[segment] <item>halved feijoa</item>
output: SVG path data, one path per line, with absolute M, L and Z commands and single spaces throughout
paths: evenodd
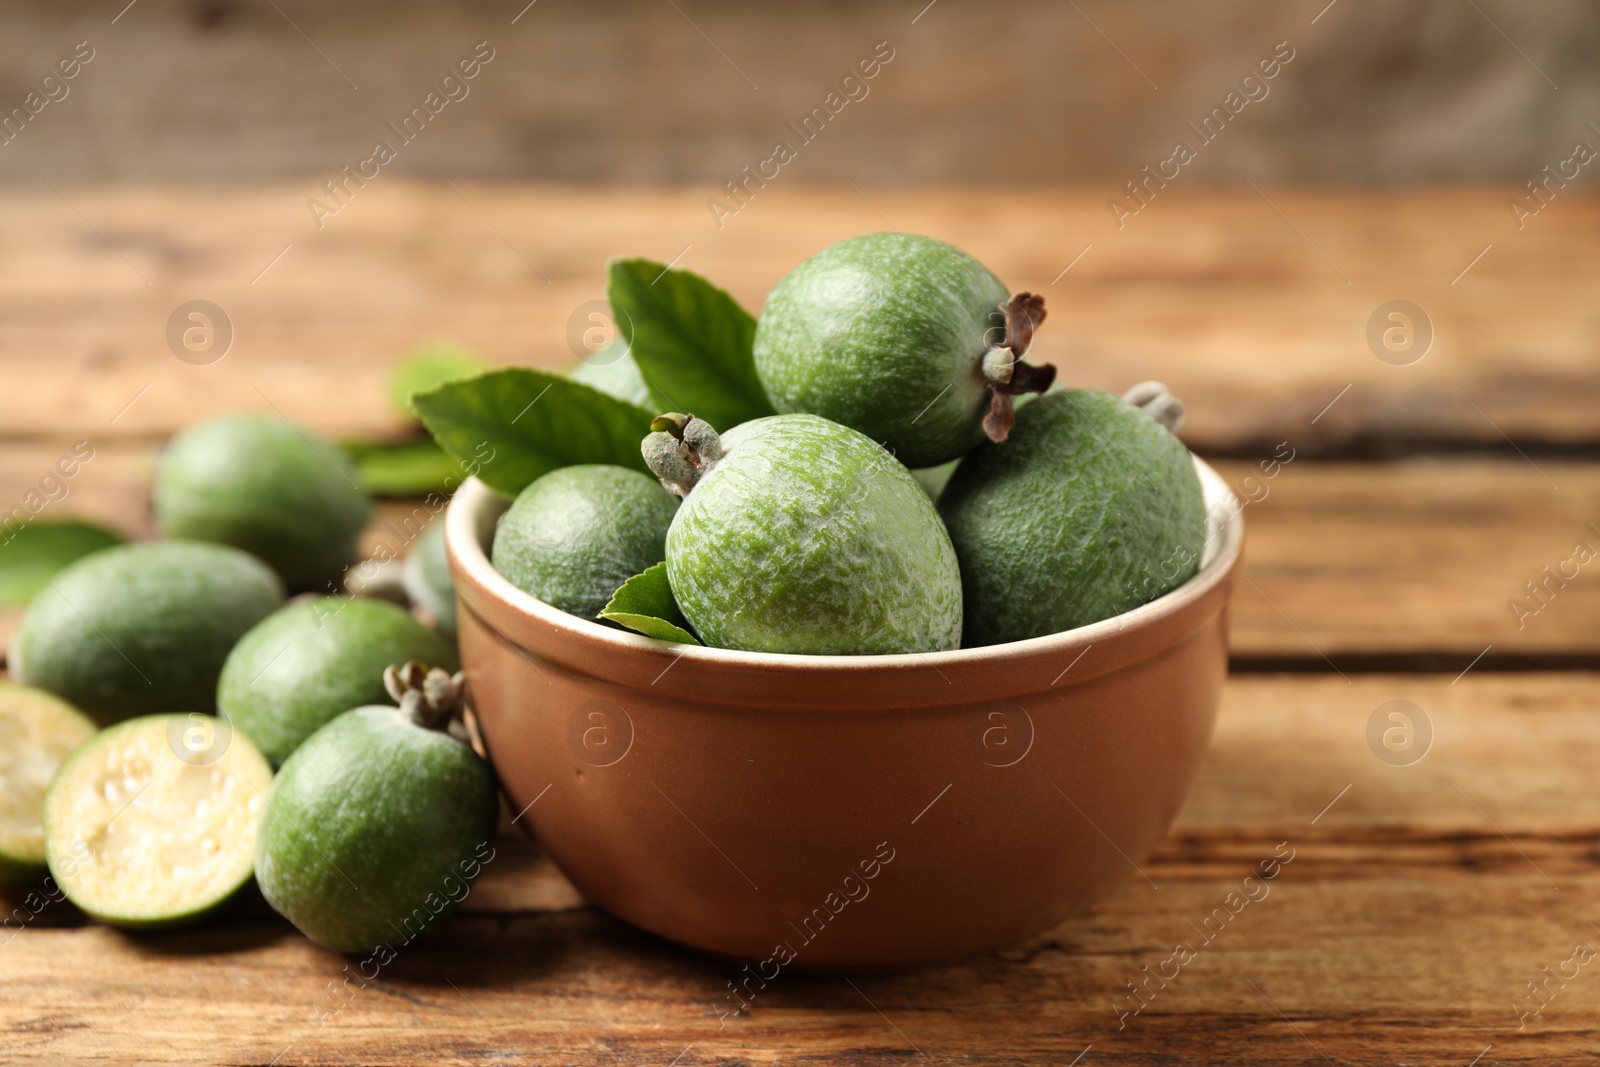
M 70 705 L 43 691 L 0 682 L 0 885 L 26 880 L 44 873 L 45 855 L 40 813 L 46 789 L 64 758 L 96 733 L 94 723 Z
M 225 719 L 194 713 L 152 715 L 129 720 L 100 732 L 65 760 L 46 793 L 43 812 L 45 854 L 51 873 L 67 897 L 87 914 L 118 927 L 166 926 L 196 919 L 224 902 L 251 879 L 257 831 L 272 788 L 272 770 L 257 748 Z

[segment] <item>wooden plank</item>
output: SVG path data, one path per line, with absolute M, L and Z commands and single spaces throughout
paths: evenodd
M 1488 646 L 1487 665 L 1504 656 L 1582 656 L 1595 654 L 1600 627 L 1600 467 L 1585 463 L 1417 459 L 1388 464 L 1290 464 L 1268 481 L 1257 465 L 1222 464 L 1237 492 L 1266 496 L 1246 508 L 1246 569 L 1233 602 L 1233 648 L 1240 655 L 1335 659 L 1368 655 L 1437 656 L 1439 669 L 1458 671 Z
M 1600 465 L 1548 460 L 1421 459 L 1389 464 L 1326 463 L 1297 457 L 1269 479 L 1273 450 L 1254 463 L 1227 461 L 1218 465 L 1243 501 L 1248 535 L 1245 572 L 1231 608 L 1234 654 L 1253 660 L 1300 660 L 1328 670 L 1323 654 L 1346 666 L 1363 657 L 1437 657 L 1438 669 L 1459 670 L 1492 643 L 1484 664 L 1491 666 L 1509 656 L 1580 657 L 1600 654 L 1600 561 L 1584 566 L 1571 562 L 1579 542 L 1600 554 Z M 147 500 L 154 445 L 115 442 L 99 448 L 59 502 L 48 505 L 41 518 L 74 514 L 104 521 L 137 538 L 154 535 Z M 16 444 L 0 449 L 0 505 L 19 500 L 69 447 L 66 441 Z M 400 553 L 431 516 L 411 502 L 387 502 L 380 507 L 365 541 L 368 552 L 381 543 Z M 6 640 L 18 612 L 0 612 L 0 641 Z M 1540 600 L 1527 593 L 1526 582 L 1537 583 Z
M 780 973 L 739 1017 L 721 1017 L 737 965 L 696 956 L 552 896 L 547 877 L 524 898 L 460 916 L 377 972 L 314 948 L 252 903 L 198 930 L 130 936 L 53 920 L 56 904 L 0 947 L 0 1016 L 7 1062 L 230 1063 L 462 1063 L 493 1056 L 534 1063 L 866 1063 L 895 1058 L 1062 1065 L 1093 1045 L 1081 1062 L 1442 1062 L 1539 1063 L 1592 1060 L 1600 989 L 1586 970 L 1551 989 L 1539 1016 L 1527 988 L 1570 959 L 1575 943 L 1600 944 L 1583 908 L 1600 886 L 1591 847 L 1600 821 L 1591 768 L 1600 754 L 1600 725 L 1590 713 L 1600 685 L 1592 675 L 1442 678 L 1253 677 L 1230 683 L 1210 756 L 1175 833 L 1144 869 L 1158 889 L 1134 877 L 1101 906 L 1026 945 L 945 968 L 855 979 Z M 1411 767 L 1380 761 L 1363 738 L 1372 709 L 1394 697 L 1417 701 L 1436 727 L 1432 749 Z M 1293 858 L 1222 921 L 1214 913 L 1273 852 Z M 1164 983 L 1151 982 L 1137 1016 L 1126 983 L 1142 981 L 1183 943 L 1195 956 Z M 490 866 L 474 895 L 493 893 L 496 881 L 542 881 L 536 869 Z
M 525 6 L 404 2 L 326 7 L 301 0 L 275 0 L 281 6 L 140 0 L 138 13 L 89 38 L 100 51 L 60 106 L 49 106 L 4 156 L 8 181 L 76 180 L 88 174 L 142 181 L 250 181 L 264 174 L 322 175 L 360 157 L 477 42 L 490 41 L 498 56 L 391 166 L 417 173 L 659 183 L 691 179 L 718 183 L 771 156 L 775 138 L 799 147 L 782 180 L 983 185 L 1094 180 L 1116 189 L 1145 163 L 1167 158 L 1186 121 L 1199 122 L 1282 41 L 1297 51 L 1275 78 L 1242 86 L 1255 99 L 1179 180 L 1240 183 L 1263 176 L 1343 184 L 1473 178 L 1518 186 L 1587 135 L 1581 103 L 1593 92 L 1594 74 L 1572 42 L 1590 40 L 1584 9 L 1551 8 L 1512 34 L 1515 50 L 1466 4 L 1430 11 L 1404 4 L 1353 16 L 1234 0 L 1195 7 L 1089 0 L 1077 7 L 1036 0 L 997 5 L 909 5 L 892 0 L 804 6 L 775 21 L 768 12 L 727 0 L 699 0 L 674 8 L 647 0 Z M 35 81 L 90 28 L 63 23 L 51 0 L 11 0 L 0 11 L 0 62 Z M 808 145 L 790 130 L 884 40 L 896 54 L 872 81 L 841 86 L 856 98 Z M 1387 41 L 1407 41 L 1405 63 L 1393 62 Z M 1499 92 L 1474 94 L 1464 71 Z M 181 68 L 204 93 L 169 74 Z
M 433 336 L 457 337 L 501 361 L 560 367 L 577 358 L 566 331 L 604 291 L 604 259 L 622 253 L 673 260 L 714 277 L 753 310 L 787 269 L 831 240 L 888 226 L 936 235 L 969 249 L 1015 287 L 1046 292 L 1052 312 L 1036 353 L 1061 365 L 1066 381 L 1119 390 L 1145 377 L 1166 379 L 1190 404 L 1187 438 L 1200 450 L 1241 452 L 1288 438 L 1305 454 L 1419 438 L 1505 447 L 1503 433 L 1526 443 L 1595 444 L 1600 390 L 1591 295 L 1600 271 L 1600 195 L 1571 190 L 1557 206 L 1560 224 L 1511 228 L 1500 189 L 1467 189 L 1372 193 L 1218 191 L 1173 187 L 1119 231 L 1106 208 L 1107 189 L 989 194 L 893 190 L 833 191 L 776 183 L 719 230 L 705 209 L 709 188 L 654 191 L 470 184 L 454 188 L 388 179 L 368 185 L 319 231 L 304 206 L 313 189 L 290 184 L 234 191 L 92 189 L 11 193 L 4 208 L 11 239 L 0 250 L 0 364 L 11 398 L 8 435 L 161 436 L 205 414 L 239 408 L 282 411 L 323 430 L 382 432 L 397 427 L 381 390 L 387 369 L 402 352 Z M 234 325 L 233 349 L 215 365 L 193 367 L 168 351 L 166 323 L 179 304 L 200 297 L 220 304 Z M 1400 297 L 1422 306 L 1434 329 L 1431 351 L 1413 366 L 1390 366 L 1368 350 L 1367 322 L 1379 305 Z

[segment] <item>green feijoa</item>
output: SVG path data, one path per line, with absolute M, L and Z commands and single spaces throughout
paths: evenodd
M 135 928 L 174 925 L 196 920 L 222 904 L 251 879 L 258 826 L 272 789 L 272 769 L 250 741 L 213 716 L 194 713 L 143 716 L 101 731 L 66 759 L 47 790 L 43 808 L 43 831 L 49 871 L 68 899 L 90 916 L 115 925 Z
M 858 430 L 886 447 L 909 468 L 933 467 L 964 455 L 985 440 L 1004 440 L 1013 422 L 1013 395 L 1043 391 L 1054 379 L 1054 367 L 1036 367 L 1021 361 L 1044 314 L 1043 297 L 1025 292 L 1010 298 L 1004 284 L 977 260 L 949 244 L 922 236 L 880 233 L 847 239 L 818 252 L 784 277 L 770 294 L 754 335 L 754 360 L 762 384 L 778 411 L 814 413 Z
M 615 466 L 593 464 L 564 467 L 538 478 L 521 493 L 499 522 L 492 548 L 492 565 L 517 587 L 565 612 L 596 619 L 618 588 L 630 578 L 665 558 L 665 543 L 678 501 L 650 476 Z
M 153 495 L 156 518 L 166 536 L 231 545 L 263 558 L 279 574 L 291 592 L 329 589 L 356 554 L 357 539 L 370 514 L 370 499 L 358 485 L 356 470 L 337 445 L 313 437 L 284 420 L 246 415 L 222 418 L 197 425 L 174 437 L 157 464 Z
M 37 878 L 46 868 L 41 818 L 45 790 L 65 757 L 95 734 L 96 727 L 87 717 L 65 702 L 41 690 L 0 682 L 0 886 Z
M 453 671 L 458 664 L 453 644 L 392 603 L 366 598 L 330 597 L 294 602 L 273 613 L 244 635 L 225 661 L 217 691 L 217 707 L 251 738 L 276 767 L 313 733 L 346 710 L 386 700 L 383 673 L 387 667 L 418 659 Z
M 913 469 L 911 473 L 931 499 L 937 504 L 940 495 L 959 464 L 959 460 L 954 460 L 936 467 Z
M 637 364 L 625 343 L 619 340 L 591 355 L 570 370 L 568 377 L 614 397 L 647 408 L 653 404 L 648 387 Z
M 103 725 L 159 710 L 213 711 L 222 665 L 238 639 L 281 604 L 285 595 L 278 577 L 256 557 L 227 546 L 181 541 L 133 543 L 96 552 L 62 571 L 31 601 L 10 647 L 9 664 L 15 680 L 59 695 Z
M 347 954 L 401 947 L 462 899 L 484 863 L 494 858 L 490 839 L 497 821 L 497 799 L 490 769 L 465 742 L 446 731 L 450 701 L 459 699 L 459 675 L 453 688 L 433 682 L 430 697 L 423 698 L 420 679 L 410 679 L 413 696 L 400 694 L 401 707 L 363 707 L 346 712 L 313 734 L 282 766 L 260 830 L 255 863 L 257 881 L 267 901 L 314 942 Z
M 685 496 L 667 537 L 667 574 L 680 608 L 706 645 L 772 653 L 864 655 L 939 651 L 958 647 L 962 628 L 962 593 L 957 561 L 944 527 L 927 495 L 909 471 L 880 446 L 854 430 L 812 415 L 769 416 L 744 423 L 720 436 L 700 419 L 674 414 L 657 419 L 642 448 L 653 471 Z
M 434 619 L 439 632 L 451 638 L 456 636 L 457 604 L 455 586 L 450 574 L 445 542 L 445 523 L 438 520 L 426 530 L 412 547 L 404 562 L 402 580 L 406 593 L 414 604 L 426 610 Z
M 960 559 L 966 598 L 966 645 L 985 645 L 1043 636 L 1106 619 L 1162 595 L 1188 579 L 1198 567 L 1206 537 L 1202 489 L 1187 448 L 1157 420 L 1117 397 L 1093 390 L 1066 390 L 1041 397 L 1019 411 L 1011 439 L 1002 447 L 984 446 L 964 460 L 941 495 L 939 506 Z

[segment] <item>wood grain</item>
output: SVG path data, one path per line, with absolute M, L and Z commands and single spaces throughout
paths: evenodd
M 1246 568 L 1232 605 L 1234 650 L 1244 656 L 1300 657 L 1321 663 L 1375 655 L 1433 657 L 1434 668 L 1455 674 L 1490 644 L 1486 665 L 1509 656 L 1593 656 L 1600 627 L 1600 469 L 1591 463 L 1417 459 L 1384 464 L 1290 464 L 1268 480 L 1257 465 L 1221 465 L 1239 495 L 1265 493 L 1258 504 L 1246 505 Z
M 724 1063 L 1141 1063 L 1592 1063 L 1600 1000 L 1591 967 L 1552 981 L 1579 941 L 1600 947 L 1600 801 L 1591 784 L 1600 749 L 1600 675 L 1512 668 L 1600 663 L 1600 589 L 1589 561 L 1568 578 L 1579 542 L 1600 550 L 1595 283 L 1600 277 L 1600 196 L 1571 190 L 1520 233 L 1507 223 L 1503 190 L 1230 193 L 1175 186 L 1117 231 L 1097 189 L 988 195 L 772 186 L 718 232 L 705 216 L 706 189 L 603 191 L 515 184 L 436 186 L 383 178 L 317 231 L 306 222 L 303 188 L 16 191 L 0 202 L 0 364 L 8 410 L 0 428 L 0 510 L 18 501 L 77 439 L 97 452 L 43 517 L 85 516 L 149 537 L 148 481 L 159 442 L 197 417 L 242 408 L 282 413 L 333 436 L 400 432 L 382 388 L 396 356 L 425 337 L 453 336 L 505 361 L 560 367 L 576 357 L 564 338 L 569 317 L 601 295 L 604 257 L 621 252 L 673 259 L 715 277 L 751 308 L 792 263 L 834 238 L 889 226 L 936 234 L 970 249 L 1016 287 L 1046 291 L 1052 314 L 1037 343 L 1072 382 L 1119 389 L 1142 377 L 1163 377 L 1190 403 L 1187 437 L 1246 499 L 1246 570 L 1231 610 L 1236 660 L 1211 752 L 1174 831 L 1107 902 L 1026 945 L 943 968 L 889 976 L 779 976 L 742 1016 L 719 1017 L 734 965 L 693 955 L 591 910 L 528 841 L 509 836 L 457 917 L 370 979 L 348 978 L 347 961 L 310 946 L 251 893 L 203 928 L 132 936 L 97 927 L 60 902 L 0 934 L 0 1063 Z M 194 297 L 223 304 L 237 329 L 233 349 L 208 367 L 178 361 L 163 336 L 170 311 Z M 1364 337 L 1371 310 L 1394 297 L 1422 304 L 1437 330 L 1425 359 L 1401 368 L 1377 360 Z M 1249 872 L 1281 846 L 1295 852 L 1269 890 L 1208 939 L 1201 928 Z M 1198 952 L 1132 1016 L 1128 989 L 1183 941 Z M 1429 748 L 1417 763 L 1379 755 L 1396 699 Z M 411 503 L 389 502 L 376 514 L 365 545 L 403 546 Z M 1550 981 L 1538 1016 L 1528 985 Z
M 1600 723 L 1588 714 L 1600 690 L 1594 677 L 1567 674 L 1467 678 L 1369 677 L 1347 684 L 1334 676 L 1235 679 L 1228 688 L 1213 748 L 1175 832 L 1143 869 L 1159 889 L 1134 876 L 1103 905 L 1024 946 L 945 968 L 852 979 L 784 973 L 756 996 L 748 1014 L 721 1020 L 721 997 L 739 967 L 683 951 L 573 903 L 525 849 L 507 848 L 508 866 L 490 865 L 463 913 L 368 981 L 345 978 L 347 961 L 312 947 L 254 900 L 194 931 L 128 936 L 82 923 L 56 904 L 0 947 L 0 1014 L 6 1063 L 463 1063 L 496 1056 L 531 1063 L 868 1063 L 893 1058 L 1062 1065 L 1092 1044 L 1083 1062 L 1466 1063 L 1488 1047 L 1483 1063 L 1581 1062 L 1591 1051 L 1600 987 L 1586 970 L 1559 988 L 1540 1016 L 1517 1019 L 1531 1004 L 1525 987 L 1568 958 L 1575 943 L 1600 944 L 1588 907 L 1600 885 L 1593 840 L 1600 831 L 1600 801 L 1589 786 L 1600 751 Z M 1398 696 L 1422 705 L 1437 731 L 1430 752 L 1409 768 L 1380 762 L 1363 737 L 1372 709 Z M 1261 895 L 1220 926 L 1203 922 L 1282 841 L 1294 855 Z M 1134 1016 L 1125 983 L 1142 979 L 1183 942 L 1196 956 Z
M 1504 434 L 1528 446 L 1591 446 L 1597 442 L 1597 330 L 1590 297 L 1600 274 L 1600 196 L 1572 190 L 1521 232 L 1512 227 L 1501 190 L 1486 188 L 1364 194 L 1267 190 L 1230 193 L 1176 185 L 1118 230 L 1098 189 L 982 194 L 772 186 L 718 230 L 704 205 L 710 189 L 611 191 L 510 184 L 427 185 L 387 177 L 365 187 L 318 231 L 304 205 L 315 189 L 289 184 L 233 191 L 81 188 L 10 194 L 0 210 L 11 239 L 0 245 L 0 371 L 7 383 L 7 435 L 162 436 L 209 413 L 235 409 L 277 410 L 325 431 L 386 432 L 398 424 L 382 397 L 386 370 L 405 351 L 430 337 L 455 337 L 500 361 L 560 367 L 576 359 L 567 326 L 603 295 L 605 258 L 623 253 L 676 261 L 716 279 L 753 310 L 787 269 L 834 239 L 889 227 L 943 237 L 973 252 L 1015 288 L 1046 292 L 1052 316 L 1035 343 L 1037 356 L 1058 362 L 1067 382 L 1120 390 L 1145 377 L 1166 380 L 1190 405 L 1187 439 L 1201 451 L 1249 454 L 1285 438 L 1306 454 L 1444 440 L 1509 451 Z M 234 324 L 233 348 L 216 364 L 195 367 L 173 357 L 164 334 L 176 306 L 199 297 L 219 303 Z M 1380 304 L 1401 297 L 1422 306 L 1435 331 L 1430 352 L 1410 367 L 1382 363 L 1367 346 L 1367 321 Z
M 1257 98 L 1185 174 L 1183 181 L 1419 182 L 1446 176 L 1519 185 L 1589 135 L 1600 28 L 1582 2 L 1545 3 L 1513 27 L 1492 6 L 1484 9 L 1516 42 L 1515 49 L 1470 4 L 1342 5 L 1319 17 L 1326 3 L 1267 5 L 1241 0 L 1175 5 L 1154 0 L 1017 0 L 1001 5 L 855 0 L 771 10 L 730 0 L 573 2 L 436 4 L 415 0 L 324 5 L 305 0 L 139 0 L 138 17 L 64 10 L 51 0 L 10 0 L 0 11 L 0 64 L 13 71 L 11 105 L 76 41 L 87 37 L 100 51 L 60 106 L 51 105 L 0 158 L 4 180 L 236 181 L 335 170 L 414 105 L 475 42 L 489 41 L 499 55 L 393 165 L 404 172 L 587 181 L 720 181 L 761 159 L 880 40 L 895 47 L 895 59 L 844 110 L 785 170 L 786 180 L 1004 187 L 1024 183 L 1097 180 L 1112 188 L 1161 157 L 1281 41 L 1296 49 L 1295 59 L 1270 82 L 1243 87 Z

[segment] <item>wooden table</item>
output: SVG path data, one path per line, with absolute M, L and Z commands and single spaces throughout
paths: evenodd
M 93 925 L 61 903 L 0 934 L 0 1061 L 154 1063 L 1042 1063 L 1572 1063 L 1600 1058 L 1600 968 L 1582 966 L 1600 943 L 1600 709 L 1600 562 L 1531 601 L 1524 586 L 1600 540 L 1600 241 L 1600 199 L 1569 190 L 1518 232 L 1499 189 L 1364 193 L 1170 191 L 1118 231 L 1099 191 L 950 193 L 772 188 L 718 231 L 704 206 L 709 190 L 605 192 L 510 186 L 413 186 L 390 177 L 315 230 L 303 205 L 313 188 L 11 191 L 0 205 L 1 505 L 17 500 L 75 440 L 91 440 L 97 453 L 51 514 L 92 515 L 135 535 L 150 533 L 146 495 L 152 454 L 164 436 L 208 412 L 273 409 L 331 434 L 400 433 L 381 386 L 397 354 L 429 336 L 454 337 L 506 362 L 565 365 L 569 316 L 603 291 L 603 259 L 622 252 L 679 261 L 720 281 L 752 309 L 787 267 L 832 239 L 885 226 L 940 235 L 974 252 L 1014 286 L 1046 292 L 1052 313 L 1036 344 L 1075 383 L 1115 388 L 1159 376 L 1190 403 L 1186 439 L 1249 497 L 1247 564 L 1233 607 L 1234 667 L 1210 756 L 1175 829 L 1137 876 L 1094 910 L 1025 945 L 949 967 L 896 976 L 786 977 L 724 1026 L 716 1006 L 736 969 L 647 936 L 587 907 L 531 846 L 511 836 L 456 918 L 366 982 L 248 896 L 221 919 L 187 931 L 131 936 Z M 1197 931 L 1262 858 L 1293 849 L 1280 877 L 1139 1007 L 1128 989 Z M 235 324 L 233 350 L 209 367 L 176 360 L 162 336 L 171 309 L 194 297 L 217 301 Z M 1424 308 L 1435 336 L 1421 361 L 1368 346 L 1368 318 L 1394 298 Z M 1378 707 L 1409 700 L 1432 743 L 1395 755 L 1367 739 Z M 1283 443 L 1296 457 L 1268 480 L 1259 468 Z

